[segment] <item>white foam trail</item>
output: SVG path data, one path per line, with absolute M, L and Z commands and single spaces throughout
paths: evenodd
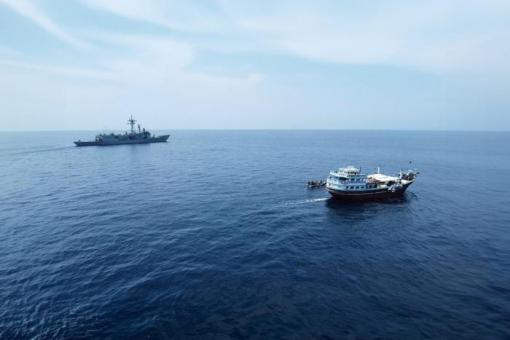
M 325 201 L 329 199 L 329 197 L 326 197 L 322 198 L 310 199 L 304 200 L 304 203 L 308 203 L 319 202 Z
M 322 197 L 324 198 L 319 198 L 302 200 L 286 202 L 284 203 L 276 205 L 278 206 L 291 206 L 304 204 L 311 203 L 321 202 L 325 201 L 329 199 L 329 197 Z

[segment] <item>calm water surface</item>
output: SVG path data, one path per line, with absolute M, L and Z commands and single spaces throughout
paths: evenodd
M 0 339 L 98 338 L 190 338 L 203 339 L 278 338 L 455 338 L 494 339 L 510 337 L 510 133 L 319 131 L 174 131 L 169 144 L 80 148 L 72 147 L 72 140 L 93 137 L 93 132 L 23 133 L 0 133 Z M 325 178 L 330 169 L 353 163 L 368 171 L 379 165 L 391 174 L 408 165 L 409 159 L 422 173 L 402 200 L 362 204 L 343 204 L 333 201 L 324 190 L 306 190 L 307 180 Z

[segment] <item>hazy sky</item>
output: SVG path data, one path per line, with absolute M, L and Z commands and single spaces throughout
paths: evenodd
M 441 129 L 510 130 L 510 0 L 429 0 L 425 1 L 355 0 L 349 1 L 249 0 L 75 0 L 0 0 L 0 130 L 124 129 L 127 117 L 132 114 L 147 128 L 227 128 Z

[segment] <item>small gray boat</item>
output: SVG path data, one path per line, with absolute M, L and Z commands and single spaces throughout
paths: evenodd
M 141 128 L 138 123 L 138 131 L 136 131 L 134 127 L 136 123 L 132 116 L 131 116 L 128 122 L 131 128 L 130 133 L 126 132 L 123 134 L 100 134 L 96 136 L 94 141 L 83 141 L 79 140 L 74 142 L 75 145 L 79 147 L 88 146 L 107 146 L 131 144 L 138 144 L 161 143 L 167 142 L 170 136 L 171 135 L 163 135 L 157 136 Z

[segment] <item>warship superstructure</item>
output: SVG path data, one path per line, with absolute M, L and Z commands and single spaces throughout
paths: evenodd
M 156 135 L 151 133 L 144 128 L 142 129 L 139 123 L 137 131 L 135 128 L 136 120 L 131 116 L 128 122 L 131 128 L 130 131 L 123 134 L 116 134 L 112 133 L 108 134 L 98 134 L 93 141 L 83 141 L 79 140 L 74 142 L 76 146 L 80 147 L 87 146 L 106 146 L 130 144 L 164 143 L 168 141 L 170 135 Z
M 361 173 L 361 169 L 351 166 L 331 171 L 326 182 L 326 189 L 331 195 L 337 198 L 358 200 L 382 198 L 399 196 L 403 195 L 406 190 L 415 180 L 419 172 L 415 170 L 402 171 L 396 176 L 389 176 L 380 173 L 379 168 L 375 174 L 366 175 Z

